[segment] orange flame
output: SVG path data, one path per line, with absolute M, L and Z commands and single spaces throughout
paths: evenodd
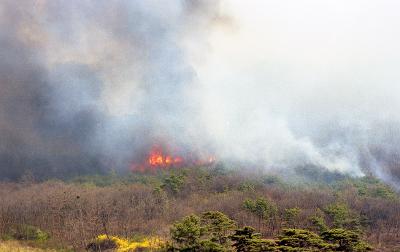
M 148 164 L 151 166 L 170 166 L 182 163 L 184 159 L 178 156 L 174 157 L 169 155 L 165 155 L 160 148 L 153 148 L 150 153 L 148 159 Z
M 216 162 L 216 158 L 212 156 L 201 158 L 194 158 L 190 155 L 185 159 L 181 156 L 172 154 L 171 151 L 165 149 L 157 145 L 152 148 L 143 163 L 131 163 L 131 170 L 140 172 L 153 171 L 160 169 L 166 169 L 175 167 L 176 168 L 186 165 L 206 166 L 211 165 Z

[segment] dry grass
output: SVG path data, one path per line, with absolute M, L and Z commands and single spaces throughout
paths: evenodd
M 47 249 L 35 248 L 24 245 L 16 241 L 0 241 L 0 252 L 58 252 L 55 250 L 51 249 Z

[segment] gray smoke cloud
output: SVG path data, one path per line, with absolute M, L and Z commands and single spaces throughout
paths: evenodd
M 209 26 L 218 19 L 218 3 L 214 1 L 175 1 L 161 3 L 157 1 L 21 1 L 3 1 L 0 5 L 1 45 L 0 74 L 1 78 L 0 173 L 1 178 L 16 179 L 28 170 L 39 177 L 68 176 L 112 168 L 127 169 L 130 162 L 147 151 L 149 146 L 159 141 L 172 141 L 176 144 L 197 147 L 187 140 L 187 122 L 195 123 L 195 118 L 191 118 L 196 106 L 186 99 L 184 92 L 191 85 L 194 72 L 187 60 L 181 43 L 191 34 L 200 41 Z
M 326 1 L 306 0 L 297 2 L 252 0 L 149 1 L 54 1 L 3 1 L 0 5 L 0 178 L 16 179 L 28 169 L 39 177 L 70 176 L 114 168 L 127 170 L 131 163 L 141 159 L 153 144 L 166 143 L 200 156 L 212 153 L 220 160 L 242 161 L 283 172 L 309 165 L 357 176 L 371 173 L 394 185 L 399 184 L 399 140 L 400 136 L 399 97 L 397 66 L 400 52 L 397 28 L 400 22 L 395 11 L 398 4 L 391 1 Z

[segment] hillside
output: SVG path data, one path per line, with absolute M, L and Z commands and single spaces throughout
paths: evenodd
M 368 243 L 377 251 L 393 251 L 400 248 L 400 196 L 389 187 L 372 177 L 353 178 L 328 172 L 315 171 L 307 174 L 301 169 L 296 180 L 266 173 L 246 172 L 224 168 L 221 164 L 213 167 L 194 167 L 185 169 L 162 171 L 150 174 L 139 174 L 119 175 L 115 174 L 79 177 L 68 181 L 58 181 L 54 180 L 37 182 L 27 179 L 18 183 L 8 183 L 4 182 L 0 184 L 0 235 L 5 240 L 30 240 L 32 244 L 57 249 L 62 248 L 81 252 L 102 235 L 123 239 L 127 247 L 136 248 L 128 251 L 134 251 L 138 247 L 133 242 L 142 242 L 150 237 L 159 237 L 163 244 L 152 250 L 165 250 L 167 246 L 173 246 L 180 251 L 183 245 L 178 242 L 173 231 L 178 220 L 183 225 L 193 213 L 202 221 L 205 213 L 217 211 L 234 223 L 226 233 L 232 235 L 245 226 L 253 227 L 255 233 L 261 233 L 256 240 L 271 239 L 278 244 L 291 229 L 297 232 L 313 232 L 306 235 L 325 237 L 322 233 L 340 229 L 355 235 L 360 242 Z M 199 240 L 210 239 L 207 233 L 199 236 Z M 229 240 L 230 244 L 224 247 L 224 252 L 228 248 L 232 249 L 233 241 Z M 303 237 L 305 233 L 291 233 Z M 336 244 L 332 239 L 328 244 Z M 299 180 L 300 174 L 304 179 Z

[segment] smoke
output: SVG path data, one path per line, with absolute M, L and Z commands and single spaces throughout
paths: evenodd
M 397 111 L 400 107 L 397 64 L 400 52 L 400 37 L 396 30 L 400 20 L 395 13 L 400 4 L 393 1 L 322 1 L 307 0 L 295 2 L 289 1 L 225 1 L 225 8 L 235 19 L 238 28 L 231 33 L 214 32 L 209 38 L 212 49 L 205 64 L 196 67 L 203 93 L 204 115 L 209 122 L 208 127 L 225 156 L 243 159 L 263 161 L 266 166 L 280 170 L 311 165 L 358 176 L 372 173 L 399 188 L 399 128 L 400 118 Z
M 40 1 L 3 1 L 0 5 L 0 51 L 1 55 L 0 64 L 1 87 L 0 98 L 0 177 L 7 179 L 16 179 L 28 171 L 41 178 L 57 176 L 65 177 L 114 168 L 127 170 L 130 162 L 143 154 L 144 149 L 160 141 L 170 141 L 174 144 L 197 149 L 197 143 L 187 140 L 190 129 L 189 124 L 196 123 L 195 112 L 197 105 L 186 99 L 185 91 L 189 90 L 195 73 L 188 61 L 182 44 L 184 40 L 202 40 L 210 26 L 219 19 L 218 1 L 175 1 L 161 3 L 157 1 Z
M 399 183 L 399 149 L 400 131 L 398 70 L 400 37 L 396 31 L 400 22 L 396 10 L 399 4 L 392 1 L 326 1 L 308 0 L 292 2 L 286 1 L 238 0 L 164 1 L 52 1 L 3 1 L 0 6 L 0 178 L 16 179 L 29 170 L 39 177 L 70 176 L 114 168 L 124 170 L 134 161 L 141 158 L 151 145 L 162 142 L 179 147 L 190 153 L 214 152 L 218 159 L 244 161 L 282 172 L 309 165 L 357 176 L 371 173 L 394 185 Z

